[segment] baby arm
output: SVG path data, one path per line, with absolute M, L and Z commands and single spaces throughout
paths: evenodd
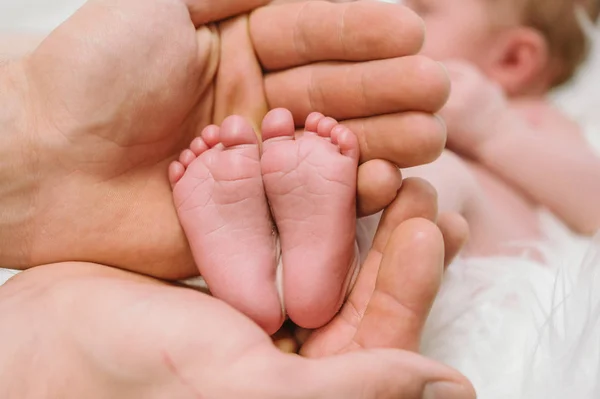
M 447 65 L 452 82 L 452 92 L 447 104 L 441 112 L 448 125 L 448 148 L 477 162 L 539 204 L 548 208 L 572 229 L 580 234 L 593 234 L 600 226 L 600 208 L 597 203 L 600 196 L 600 159 L 594 154 L 578 131 L 578 127 L 541 100 L 509 104 L 501 89 L 474 67 L 462 62 L 448 62 Z
M 506 109 L 506 116 L 498 126 L 499 133 L 492 136 L 475 148 L 474 158 L 506 181 L 516 186 L 536 202 L 546 207 L 577 233 L 589 235 L 594 234 L 600 226 L 600 160 L 590 148 L 575 124 L 569 123 L 557 111 L 542 105 L 542 109 L 537 109 L 535 121 L 523 116 L 524 109 Z

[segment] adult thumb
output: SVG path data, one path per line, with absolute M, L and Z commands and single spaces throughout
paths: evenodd
M 352 352 L 332 357 L 308 360 L 313 363 L 310 368 L 312 377 L 305 388 L 310 391 L 306 397 L 325 399 L 386 399 L 390 398 L 407 399 L 476 399 L 476 394 L 470 382 L 462 375 L 446 366 L 411 352 L 389 349 L 379 349 L 377 350 Z

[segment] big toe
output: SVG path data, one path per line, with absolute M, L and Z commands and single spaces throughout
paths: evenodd
M 250 123 L 245 118 L 235 115 L 225 119 L 222 124 L 220 130 L 220 142 L 226 147 L 231 147 L 248 144 L 258 144 L 258 139 Z
M 289 110 L 280 108 L 271 111 L 264 117 L 262 124 L 262 137 L 264 141 L 280 137 L 292 138 L 295 133 L 295 126 L 292 114 Z

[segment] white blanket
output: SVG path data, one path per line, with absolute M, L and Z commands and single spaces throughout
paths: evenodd
M 459 259 L 450 267 L 441 293 L 428 324 L 422 346 L 424 353 L 453 366 L 465 373 L 474 383 L 481 399 L 562 399 L 566 398 L 595 399 L 600 396 L 600 235 L 595 241 L 574 236 L 548 215 L 541 215 L 549 238 L 541 249 L 548 255 L 547 265 L 517 258 Z M 597 40 L 593 57 L 576 80 L 553 95 L 557 104 L 582 124 L 592 144 L 600 149 L 600 41 Z M 29 31 L 46 32 L 55 27 L 82 4 L 84 0 L 0 0 L 0 31 Z M 15 273 L 0 269 L 0 284 Z
M 552 236 L 541 248 L 547 256 L 546 265 L 524 259 L 504 257 L 458 260 L 448 270 L 446 280 L 428 323 L 423 341 L 422 352 L 460 370 L 472 380 L 481 399 L 563 399 L 567 398 L 596 399 L 600 397 L 600 312 L 600 235 L 594 240 L 575 237 L 548 215 L 542 215 L 546 222 L 545 231 Z

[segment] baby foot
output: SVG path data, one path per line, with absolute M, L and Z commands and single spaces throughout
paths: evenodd
M 288 111 L 279 109 L 268 114 L 263 121 L 263 154 L 261 160 L 264 186 L 281 239 L 283 270 L 283 296 L 288 315 L 297 324 L 305 328 L 317 328 L 327 323 L 339 309 L 343 301 L 357 261 L 355 252 L 356 194 L 357 169 L 359 154 L 358 141 L 352 132 L 332 119 L 319 114 L 311 114 L 307 120 L 305 132 L 296 139 L 292 115 Z
M 196 264 L 214 296 L 222 299 L 257 322 L 269 333 L 274 333 L 283 323 L 283 315 L 280 300 L 275 286 L 276 254 L 275 237 L 263 185 L 259 155 L 258 139 L 251 127 L 243 118 L 235 116 L 226 119 L 221 127 L 209 126 L 191 143 L 190 148 L 182 152 L 179 161 L 170 165 L 169 176 L 173 189 L 174 201 L 180 221 L 188 239 Z

